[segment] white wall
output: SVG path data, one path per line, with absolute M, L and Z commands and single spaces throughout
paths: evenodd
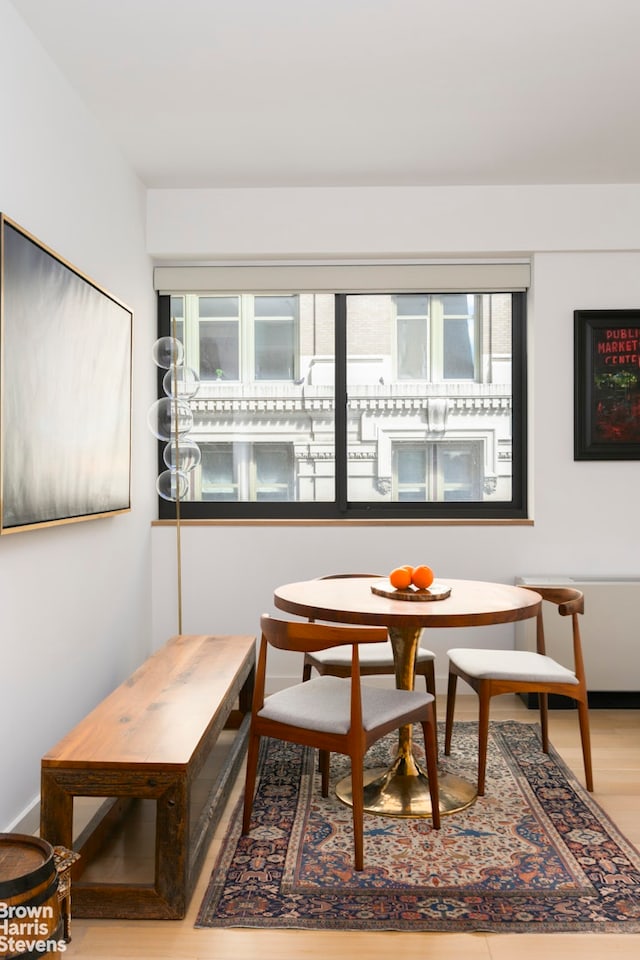
M 237 258 L 362 256 L 410 256 L 553 250 L 613 250 L 638 249 L 638 225 L 640 214 L 640 185 L 573 185 L 559 186 L 424 187 L 173 190 L 150 190 L 148 194 L 148 251 L 160 261 Z
M 155 369 L 151 361 L 151 346 L 155 338 L 155 306 L 144 234 L 145 192 L 8 3 L 0 0 L 0 114 L 2 121 L 0 160 L 0 210 L 134 309 L 134 335 L 132 512 L 119 516 L 0 537 L 0 725 L 2 769 L 0 784 L 0 830 L 12 829 L 39 793 L 40 758 L 71 726 L 145 658 L 150 649 L 150 520 L 156 511 L 153 481 L 156 448 L 146 425 L 146 413 L 155 389 Z
M 256 632 L 260 612 L 273 610 L 272 593 L 275 585 L 339 570 L 386 572 L 401 563 L 428 562 L 440 578 L 470 578 L 512 582 L 520 574 L 640 575 L 640 516 L 637 509 L 640 462 L 573 462 L 573 309 L 640 307 L 640 185 L 601 186 L 336 189 L 171 191 L 151 190 L 148 195 L 148 250 L 158 260 L 346 256 L 532 253 L 534 279 L 529 302 L 530 362 L 530 473 L 532 526 L 367 526 L 362 524 L 347 526 L 183 526 L 183 628 L 185 632 Z M 175 610 L 175 531 L 157 526 L 153 531 L 153 638 L 159 645 Z M 443 630 L 424 638 L 439 655 L 437 667 L 441 687 L 446 669 L 445 650 L 464 638 Z M 282 658 L 274 663 L 274 685 L 299 674 L 299 662 Z M 493 629 L 490 641 L 505 647 L 513 644 L 513 627 Z M 474 642 L 471 630 L 463 640 Z

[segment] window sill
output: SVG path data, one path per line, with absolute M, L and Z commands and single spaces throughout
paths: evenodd
M 534 526 L 534 520 L 529 518 L 481 518 L 475 519 L 467 518 L 445 519 L 432 518 L 422 519 L 386 519 L 382 518 L 372 519 L 349 518 L 345 519 L 311 519 L 295 518 L 287 519 L 279 518 L 270 519 L 266 518 L 252 519 L 223 518 L 219 519 L 181 519 L 180 527 L 219 526 L 380 526 Z M 151 527 L 174 527 L 178 521 L 172 519 L 152 520 Z

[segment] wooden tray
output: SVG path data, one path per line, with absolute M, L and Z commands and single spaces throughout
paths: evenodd
M 451 587 L 441 583 L 435 582 L 428 588 L 424 589 L 418 589 L 414 587 L 410 587 L 403 589 L 399 589 L 392 586 L 388 580 L 381 585 L 372 585 L 370 588 L 373 594 L 396 600 L 412 601 L 416 601 L 420 602 L 442 600 L 447 598 L 451 593 Z

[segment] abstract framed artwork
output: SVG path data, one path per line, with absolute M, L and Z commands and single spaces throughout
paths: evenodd
M 574 460 L 625 460 L 640 459 L 640 309 L 616 309 L 574 310 Z
M 0 213 L 0 534 L 121 514 L 130 510 L 132 343 L 133 311 L 5 216 Z

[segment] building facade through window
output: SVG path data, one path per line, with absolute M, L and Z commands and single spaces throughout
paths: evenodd
M 509 293 L 235 293 L 182 293 L 160 296 L 160 333 L 178 336 L 184 346 L 184 365 L 194 370 L 201 384 L 191 403 L 194 423 L 189 436 L 201 449 L 200 463 L 188 474 L 188 489 L 183 499 L 187 516 L 243 515 L 242 505 L 260 505 L 272 516 L 286 505 L 325 507 L 327 515 L 361 510 L 393 516 L 411 510 L 452 516 L 461 508 L 520 516 L 524 508 L 524 295 Z M 189 504 L 207 504 L 189 512 Z

